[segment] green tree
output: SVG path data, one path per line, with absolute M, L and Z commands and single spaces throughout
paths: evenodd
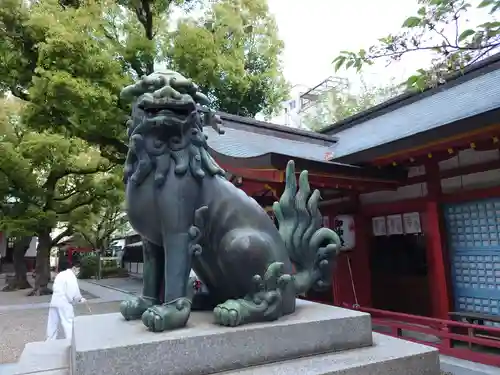
M 122 203 L 123 199 L 118 200 L 119 195 L 115 195 L 112 199 L 107 199 L 95 213 L 89 215 L 75 226 L 75 236 L 79 236 L 83 242 L 91 246 L 92 248 L 101 252 L 108 249 L 114 236 L 125 228 L 128 222 L 128 218 L 124 213 L 124 209 Z
M 0 230 L 16 237 L 38 237 L 36 264 L 36 276 L 33 294 L 41 294 L 46 292 L 50 276 L 49 257 L 50 249 L 66 236 L 72 233 L 76 224 L 95 211 L 100 199 L 105 199 L 121 188 L 121 181 L 112 165 L 108 160 L 101 157 L 98 150 L 78 138 L 69 138 L 46 131 L 41 133 L 34 132 L 24 126 L 19 113 L 15 111 L 6 117 L 10 120 L 2 125 L 5 131 L 0 141 L 0 177 L 1 185 L 9 187 L 4 194 L 2 215 L 0 217 Z M 51 237 L 53 230 L 62 224 L 66 229 L 55 238 Z M 16 280 L 22 280 L 25 275 L 16 275 Z M 21 268 L 16 268 L 16 272 L 22 272 Z M 23 110 L 24 104 L 19 109 Z
M 32 238 L 30 231 L 23 228 L 11 228 L 9 235 L 15 238 L 12 255 L 15 274 L 13 278 L 9 279 L 3 290 L 6 291 L 32 288 L 27 278 L 27 269 L 24 261 L 24 257 Z M 26 210 L 26 205 L 20 198 L 20 191 L 16 190 L 6 175 L 0 172 L 0 220 L 5 217 L 17 217 Z M 10 98 L 9 100 L 3 96 L 0 100 L 0 142 L 3 142 L 13 136 L 14 125 L 18 120 L 18 116 L 16 116 L 21 106 L 20 101 Z M 1 225 L 0 231 L 6 230 Z
M 350 83 L 348 82 L 344 85 L 337 86 L 322 94 L 318 101 L 314 106 L 303 115 L 302 123 L 313 131 L 320 131 L 326 127 L 370 108 L 399 94 L 402 90 L 396 85 L 389 85 L 385 87 L 374 87 L 369 85 L 363 80 L 359 92 L 354 92 Z
M 68 223 L 68 234 L 85 214 L 98 211 L 94 203 L 83 204 L 108 193 L 107 187 L 115 186 L 116 171 L 102 172 L 124 162 L 127 150 L 125 124 L 131 108 L 118 98 L 122 88 L 137 78 L 153 72 L 155 66 L 178 69 L 184 74 L 191 75 L 212 97 L 215 109 L 240 114 L 254 114 L 260 111 L 271 112 L 287 94 L 279 60 L 283 43 L 277 38 L 274 19 L 268 15 L 267 4 L 263 0 L 234 2 L 241 6 L 241 14 L 227 1 L 177 0 L 3 0 L 0 9 L 0 94 L 9 92 L 22 101 L 22 111 L 15 118 L 23 126 L 10 134 L 8 141 L 3 134 L 0 152 L 0 188 L 9 192 L 1 196 L 17 209 L 2 217 L 2 226 L 12 232 L 17 231 L 40 237 L 35 292 L 43 291 L 48 279 L 48 250 L 55 240 L 49 240 L 50 229 L 61 223 Z M 195 35 L 207 35 L 208 29 L 214 39 L 211 55 L 202 55 L 198 50 L 210 47 L 204 40 L 192 44 Z M 180 9 L 185 16 L 177 27 L 172 27 L 172 13 Z M 209 19 L 227 34 L 229 42 L 215 35 Z M 215 74 L 199 71 L 200 64 L 214 69 Z M 193 9 L 202 15 L 196 19 Z M 183 35 L 180 29 L 190 33 Z
M 190 18 L 180 20 L 170 42 L 166 47 L 166 56 L 170 67 L 193 79 L 214 102 L 215 109 L 238 115 L 252 117 L 262 111 L 268 115 L 279 108 L 280 103 L 288 97 L 289 87 L 283 76 L 281 60 L 280 59 L 285 44 L 279 39 L 276 21 L 269 13 L 267 0 L 222 0 L 206 10 L 202 17 L 196 19 Z
M 423 67 L 405 81 L 408 89 L 417 89 L 421 90 L 444 82 L 451 73 L 459 72 L 478 61 L 498 51 L 500 46 L 500 23 L 497 17 L 500 6 L 500 0 L 479 0 L 475 1 L 459 0 L 417 0 L 421 6 L 416 14 L 406 19 L 403 23 L 399 32 L 380 38 L 377 44 L 357 52 L 343 51 L 334 59 L 335 69 L 346 68 L 353 68 L 359 71 L 366 64 L 372 64 L 377 60 L 385 60 L 391 62 L 400 60 L 404 55 L 426 51 L 432 55 L 431 66 Z M 472 7 L 483 9 L 491 19 L 478 25 L 471 25 L 467 23 L 465 18 L 468 12 Z
M 190 0 L 75 0 L 71 1 L 47 0 L 34 2 L 26 0 L 4 0 L 0 9 L 0 91 L 9 91 L 28 103 L 22 120 L 27 126 L 38 131 L 54 130 L 68 136 L 80 138 L 99 147 L 102 155 L 112 162 L 123 163 L 127 149 L 124 124 L 130 108 L 119 100 L 119 91 L 134 79 L 154 71 L 154 65 L 177 69 L 195 80 L 214 99 L 215 109 L 247 115 L 252 115 L 262 110 L 271 112 L 287 94 L 279 60 L 283 43 L 277 38 L 275 21 L 269 14 L 265 0 L 216 1 L 203 8 L 198 7 L 202 1 Z M 172 27 L 171 14 L 174 9 L 180 9 L 191 18 L 182 19 L 177 28 Z M 190 9 L 197 7 L 203 9 L 201 18 L 196 19 Z

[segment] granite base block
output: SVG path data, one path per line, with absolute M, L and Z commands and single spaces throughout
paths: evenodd
M 67 372 L 69 366 L 70 340 L 57 340 L 53 341 L 50 341 L 27 343 L 18 362 L 10 373 L 12 375 L 30 374 L 34 373 L 63 371 Z
M 275 322 L 254 324 L 238 327 L 222 327 L 214 325 L 212 312 L 193 312 L 187 328 L 163 333 L 152 333 L 147 331 L 141 321 L 127 322 L 118 314 L 111 314 L 77 317 L 75 321 L 72 348 L 72 375 L 203 375 L 317 354 L 366 347 L 372 344 L 371 320 L 368 314 L 340 308 L 303 301 L 298 301 L 296 313 L 286 316 Z
M 440 375 L 439 355 L 437 349 L 379 334 L 373 333 L 374 345 L 370 347 L 320 355 L 285 361 L 233 371 L 222 372 L 216 375 L 343 375 Z

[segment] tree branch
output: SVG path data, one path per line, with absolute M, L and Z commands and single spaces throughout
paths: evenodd
M 128 145 L 118 139 L 104 136 L 105 135 L 82 132 L 75 131 L 74 135 L 92 144 L 99 145 L 101 149 L 102 156 L 108 158 L 108 160 L 117 164 L 123 164 L 125 161 L 125 156 L 122 158 L 113 156 L 110 152 L 108 156 L 104 155 L 103 148 L 108 147 L 112 147 L 118 154 L 126 155 L 128 151 Z M 68 118 L 67 121 L 72 125 L 74 129 L 78 129 L 80 127 L 74 121 Z
M 32 196 L 24 191 L 24 188 L 3 169 L 0 166 L 0 173 L 4 174 L 10 182 L 11 183 L 14 190 L 14 194 L 11 195 L 15 196 L 19 196 L 24 202 L 36 205 L 38 205 L 38 202 L 32 198 Z
M 70 226 L 69 225 L 66 229 L 53 239 L 51 243 L 51 247 L 56 246 L 63 238 L 72 234 L 73 232 L 73 228 Z
M 139 63 L 134 60 L 130 60 L 132 61 L 126 61 L 135 72 L 138 76 L 139 78 L 145 75 L 143 70 Z M 111 35 L 104 27 L 103 30 L 104 36 L 118 48 L 123 50 L 123 46 L 118 41 L 116 36 Z M 120 104 L 120 99 L 118 102 L 118 105 L 121 109 Z
M 77 194 L 81 193 L 81 191 L 75 190 L 70 193 L 64 196 L 58 197 L 56 197 L 52 200 L 57 201 L 64 201 L 76 195 Z
M 84 206 L 89 205 L 92 203 L 102 195 L 92 195 L 92 196 L 86 199 L 69 206 L 65 209 L 60 211 L 56 210 L 53 210 L 59 215 L 63 215 L 71 213 L 72 211 Z M 112 191 L 115 188 L 111 188 L 105 191 L 104 192 L 104 193 Z
M 60 178 L 70 175 L 80 175 L 80 176 L 93 174 L 103 172 L 101 173 L 108 172 L 116 166 L 112 165 L 104 167 L 99 165 L 99 166 L 86 169 L 77 169 L 67 168 L 63 173 L 65 174 Z
M 139 21 L 142 25 L 144 29 L 146 38 L 151 41 L 154 39 L 153 20 L 153 13 L 151 7 L 151 0 L 141 0 L 135 7 L 135 12 L 137 17 Z M 154 60 L 151 58 L 147 58 L 146 67 L 146 74 L 150 74 L 154 72 Z
M 97 245 L 96 242 L 93 241 L 82 231 L 77 232 L 83 237 L 85 241 L 86 241 L 91 245 L 94 250 L 96 250 Z
M 16 97 L 24 101 L 29 102 L 30 100 L 29 95 L 28 93 L 23 91 L 17 87 L 16 87 L 13 86 L 9 88 L 11 93 Z
M 485 49 L 492 49 L 500 47 L 500 42 L 487 45 L 464 47 L 457 46 L 449 44 L 438 45 L 430 46 L 423 46 L 408 48 L 402 51 L 381 52 L 381 53 L 369 55 L 365 58 L 368 60 L 376 59 L 386 57 L 392 58 L 397 57 L 401 57 L 402 55 L 414 52 L 426 50 L 436 50 L 441 48 L 446 47 L 459 51 L 477 51 Z
M 62 170 L 57 171 L 53 169 L 49 174 L 45 183 L 43 186 L 45 190 L 45 205 L 43 211 L 53 210 L 54 203 L 57 201 L 61 201 L 61 199 L 57 200 L 55 198 L 55 192 L 58 181 L 63 178 L 72 174 L 79 175 L 87 175 L 96 173 L 101 172 L 106 172 L 112 169 L 114 165 L 103 168 L 100 166 L 95 167 L 86 169 L 73 169 L 69 168 Z M 66 211 L 60 212 L 55 211 L 56 213 L 63 214 L 68 213 L 72 211 L 72 209 L 67 212 Z M 81 206 L 77 206 L 77 208 Z

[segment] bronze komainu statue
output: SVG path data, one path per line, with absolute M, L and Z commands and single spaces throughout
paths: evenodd
M 335 232 L 322 226 L 322 218 L 318 209 L 319 191 L 311 192 L 306 171 L 302 171 L 298 180 L 298 190 L 293 160 L 287 166 L 285 192 L 273 208 L 279 224 L 279 230 L 259 204 L 225 179 L 225 173 L 207 151 L 207 137 L 202 130 L 206 126 L 212 126 L 219 134 L 223 134 L 220 118 L 207 107 L 210 102 L 191 81 L 172 71 L 155 73 L 122 90 L 122 98 L 133 100 L 132 115 L 128 123 L 129 147 L 125 169 L 127 211 L 131 225 L 142 236 L 144 256 L 144 275 L 142 296 L 134 297 L 121 303 L 121 312 L 127 320 L 142 318 L 143 323 L 152 331 L 163 331 L 185 326 L 192 309 L 213 309 L 216 323 L 228 326 L 274 320 L 295 311 L 296 296 L 314 288 L 324 288 L 330 284 L 333 261 L 340 248 L 340 240 Z M 208 295 L 194 294 L 190 272 L 192 268 L 208 289 Z

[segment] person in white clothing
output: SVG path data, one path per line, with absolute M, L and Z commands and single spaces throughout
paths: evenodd
M 53 285 L 53 292 L 50 304 L 47 326 L 46 339 L 51 340 L 57 339 L 59 324 L 62 326 L 64 333 L 66 339 L 71 339 L 73 326 L 74 314 L 74 309 L 73 304 L 86 301 L 81 295 L 74 269 L 72 269 L 67 261 L 61 261 L 59 267 L 60 271 L 55 278 Z

